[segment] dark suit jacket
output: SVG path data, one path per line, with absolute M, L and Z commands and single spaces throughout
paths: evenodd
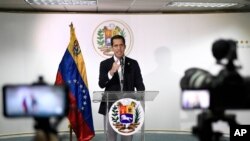
M 135 91 L 135 89 L 138 91 L 144 91 L 145 89 L 139 65 L 136 60 L 134 60 L 128 57 L 125 57 L 124 76 L 124 82 L 123 91 Z M 110 69 L 111 69 L 114 62 L 114 57 L 112 57 L 110 58 L 105 60 L 100 63 L 99 85 L 101 88 L 105 88 L 105 91 L 120 91 L 120 81 L 119 76 L 117 71 L 111 79 L 108 78 L 108 73 Z M 99 113 L 105 115 L 106 113 L 106 104 L 105 102 L 101 102 L 99 110 Z M 109 104 L 109 109 L 111 106 L 111 104 Z

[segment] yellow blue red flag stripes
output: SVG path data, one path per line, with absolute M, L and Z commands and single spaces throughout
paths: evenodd
M 68 117 L 71 127 L 75 133 L 76 137 L 77 137 L 78 141 L 89 141 L 95 136 L 93 124 L 92 113 L 91 102 L 88 87 L 86 71 L 85 64 L 81 51 L 78 41 L 76 37 L 74 28 L 72 24 L 70 26 L 70 41 L 67 49 L 62 59 L 57 73 L 56 80 L 55 84 L 57 85 L 66 84 L 69 88 L 70 92 L 69 93 L 69 108 L 70 106 Z

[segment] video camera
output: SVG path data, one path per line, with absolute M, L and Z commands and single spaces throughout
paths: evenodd
M 243 77 L 237 72 L 240 67 L 235 65 L 235 60 L 237 60 L 237 42 L 233 40 L 225 40 L 221 39 L 214 42 L 212 46 L 212 52 L 218 64 L 222 65 L 223 69 L 219 72 L 217 76 L 213 76 L 212 74 L 205 70 L 197 68 L 191 68 L 185 71 L 185 75 L 181 78 L 180 84 L 182 91 L 182 102 L 181 104 L 183 109 L 209 109 L 212 111 L 223 111 L 229 109 L 250 109 L 250 77 Z
M 30 84 L 20 84 L 12 85 L 14 84 L 8 85 L 8 84 L 3 86 L 3 108 L 4 116 L 9 118 L 10 117 L 27 117 L 42 118 L 59 117 L 63 117 L 67 115 L 68 111 L 68 89 L 66 86 L 60 85 L 49 85 L 45 83 L 42 76 L 40 76 L 37 83 L 36 81 L 35 83 L 28 85 Z
M 49 85 L 44 82 L 42 77 L 40 76 L 38 81 L 30 85 L 26 84 L 7 85 L 3 86 L 3 108 L 4 116 L 8 118 L 32 117 L 36 121 L 34 126 L 36 133 L 34 137 L 34 141 L 58 141 L 59 139 L 57 135 L 57 127 L 64 117 L 67 116 L 69 108 L 68 88 L 62 85 Z
M 198 137 L 200 141 L 220 141 L 223 137 L 223 133 L 219 132 L 214 132 L 213 129 L 212 123 L 216 122 L 221 120 L 228 123 L 229 127 L 232 128 L 236 127 L 239 125 L 236 121 L 236 116 L 233 114 L 225 114 L 225 110 L 231 109 L 235 110 L 240 109 L 250 109 L 250 77 L 243 77 L 238 73 L 238 69 L 240 69 L 240 66 L 235 65 L 235 60 L 237 60 L 237 42 L 230 40 L 225 40 L 221 39 L 214 42 L 212 46 L 212 52 L 218 64 L 222 65 L 223 67 L 217 76 L 212 75 L 211 73 L 205 70 L 198 68 L 191 68 L 185 71 L 185 75 L 181 78 L 180 84 L 182 91 L 181 99 L 182 109 L 204 109 L 197 117 L 197 126 L 192 127 L 192 133 Z

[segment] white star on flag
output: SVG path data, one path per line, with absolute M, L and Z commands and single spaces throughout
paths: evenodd
M 87 104 L 85 100 L 83 103 L 83 105 L 86 105 Z
M 82 97 L 85 99 L 87 99 L 87 96 L 85 95 Z

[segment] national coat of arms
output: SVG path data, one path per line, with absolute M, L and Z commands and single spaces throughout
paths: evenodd
M 77 54 L 81 53 L 81 50 L 77 39 L 76 41 L 75 39 L 73 49 L 73 54 L 75 55 L 79 55 Z
M 116 35 L 120 35 L 124 37 L 126 41 L 126 45 L 125 54 L 127 55 L 130 51 L 132 47 L 133 43 L 133 35 L 131 30 L 128 25 L 121 21 L 115 20 L 107 20 L 109 21 L 105 21 L 98 26 L 95 30 L 93 34 L 93 45 L 95 49 L 98 53 L 99 54 L 104 57 L 107 58 L 113 55 L 113 53 L 111 45 L 111 38 Z
M 140 102 L 137 101 L 129 98 L 125 98 L 117 101 L 112 105 L 110 110 L 109 113 L 109 121 L 111 125 L 112 128 L 118 133 L 122 135 L 131 135 L 135 133 L 139 130 L 140 130 L 142 125 L 143 125 L 144 119 L 144 111 L 140 103 Z

